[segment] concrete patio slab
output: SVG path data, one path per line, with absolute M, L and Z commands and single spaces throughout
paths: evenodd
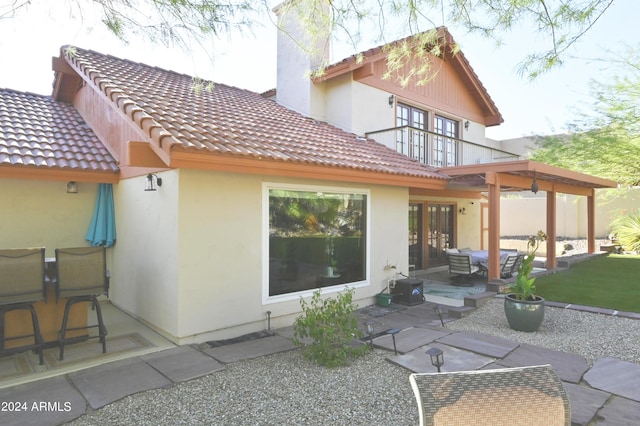
M 590 387 L 569 383 L 563 383 L 570 401 L 572 419 L 572 425 L 579 426 L 587 426 L 594 418 L 600 408 L 604 406 L 606 402 L 611 396 L 609 393 L 589 388 Z
M 521 344 L 514 341 L 488 335 L 471 331 L 457 332 L 438 339 L 437 342 L 464 349 L 495 358 L 503 358 L 517 348 Z
M 581 379 L 588 367 L 586 359 L 580 355 L 558 351 L 526 344 L 522 344 L 498 363 L 508 367 L 513 367 L 528 366 L 550 364 L 558 374 L 562 381 L 574 383 L 578 383 Z
M 445 372 L 475 370 L 479 369 L 488 364 L 492 363 L 494 359 L 450 346 L 441 344 L 431 344 L 401 355 L 387 357 L 388 361 L 405 368 L 413 372 L 418 373 L 437 372 L 437 369 L 431 363 L 430 358 L 425 352 L 432 347 L 437 347 L 443 351 L 444 361 L 441 371 Z
M 592 387 L 639 402 L 640 402 L 640 365 L 612 358 L 600 358 L 584 376 L 584 380 Z
M 182 346 L 143 356 L 140 357 L 142 359 L 165 376 L 175 383 L 189 380 L 203 376 L 224 369 L 224 365 L 200 351 L 189 346 Z
M 62 424 L 77 418 L 85 413 L 87 404 L 83 396 L 62 376 L 51 378 L 7 388 L 0 389 L 0 400 L 4 404 L 0 413 L 0 424 L 9 425 L 41 426 L 47 424 Z
M 599 411 L 597 425 L 602 426 L 638 425 L 640 417 L 640 403 L 638 402 L 620 397 L 615 397 Z
M 131 358 L 68 374 L 69 378 L 82 394 L 92 408 L 97 409 L 105 405 L 128 396 L 142 391 L 170 386 L 172 382 L 139 358 Z
M 411 328 L 405 329 L 395 334 L 396 348 L 399 353 L 407 353 L 432 342 L 449 334 L 447 330 L 442 331 L 426 328 L 415 327 Z M 384 335 L 373 339 L 374 345 L 392 351 L 394 350 L 393 339 L 392 335 Z
M 296 348 L 292 341 L 286 338 L 276 335 L 267 337 L 206 349 L 202 351 L 223 363 L 228 363 L 240 361 L 291 350 Z

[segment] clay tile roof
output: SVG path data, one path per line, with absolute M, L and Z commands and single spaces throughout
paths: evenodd
M 319 122 L 288 109 L 257 93 L 216 83 L 211 90 L 193 91 L 193 77 L 87 50 L 76 48 L 72 55 L 64 46 L 61 51 L 68 63 L 103 93 L 140 127 L 156 143 L 165 150 L 169 143 L 171 152 L 176 150 L 206 155 L 223 155 L 345 168 L 399 175 L 440 179 L 449 179 L 446 175 L 396 152 L 370 139 L 364 139 L 323 122 Z
M 50 97 L 4 89 L 0 89 L 0 166 L 25 166 L 38 168 L 63 169 L 77 171 L 119 173 L 117 163 L 72 105 L 56 101 Z

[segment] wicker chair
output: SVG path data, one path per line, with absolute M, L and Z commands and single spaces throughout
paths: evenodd
M 106 252 L 104 247 L 82 247 L 72 248 L 56 249 L 57 279 L 57 298 L 67 298 L 59 340 L 60 360 L 64 359 L 64 345 L 97 337 L 102 345 L 103 353 L 106 353 L 106 339 L 107 331 L 104 325 L 100 304 L 97 299 L 99 295 L 108 294 L 109 280 L 106 268 Z M 72 305 L 82 302 L 90 302 L 97 315 L 98 325 L 68 328 L 69 313 Z M 99 333 L 95 336 L 84 336 L 67 338 L 65 333 L 81 329 L 97 328 Z
M 0 339 L 0 355 L 7 355 L 29 350 L 38 352 L 40 365 L 43 364 L 43 351 L 44 341 L 41 334 L 37 314 L 33 305 L 36 302 L 45 300 L 46 296 L 44 284 L 45 271 L 44 248 L 0 250 L 0 313 L 3 323 L 6 312 L 17 310 L 28 310 L 31 314 L 33 334 L 5 338 L 4 333 Z M 23 339 L 34 337 L 34 344 L 5 349 L 5 342 L 13 340 Z
M 449 426 L 475 425 L 500 426 L 534 426 L 571 425 L 571 417 L 569 401 L 561 380 L 549 365 L 502 369 L 438 373 L 410 374 L 410 382 L 418 404 L 420 421 L 420 425 Z

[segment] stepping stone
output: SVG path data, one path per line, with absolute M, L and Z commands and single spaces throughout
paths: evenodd
M 242 342 L 202 350 L 207 354 L 219 361 L 223 363 L 228 363 L 255 358 L 291 350 L 295 349 L 296 347 L 291 340 L 277 335 L 273 336 L 250 340 Z
M 503 358 L 519 346 L 518 342 L 471 331 L 457 332 L 441 338 L 437 342 L 464 349 L 495 358 Z
M 498 363 L 508 367 L 517 367 L 550 364 L 558 374 L 562 381 L 574 383 L 578 383 L 589 366 L 585 358 L 576 354 L 552 350 L 527 344 L 522 344 Z
M 596 415 L 599 409 L 604 405 L 611 395 L 611 394 L 601 391 L 592 389 L 588 387 L 570 383 L 563 383 L 570 402 L 572 419 L 571 419 L 572 425 L 579 426 L 587 426 L 593 419 Z
M 441 331 L 425 328 L 414 327 L 416 328 L 409 328 L 401 331 L 395 335 L 396 346 L 399 353 L 406 353 L 428 344 L 436 340 L 449 334 L 447 331 Z M 374 345 L 391 351 L 394 350 L 392 335 L 384 335 L 373 339 Z
M 388 361 L 416 373 L 432 373 L 438 371 L 431 363 L 430 356 L 425 353 L 432 347 L 436 347 L 443 350 L 444 364 L 441 368 L 442 372 L 462 371 L 475 370 L 480 369 L 484 366 L 492 363 L 494 359 L 450 346 L 442 344 L 429 344 L 431 345 L 421 347 L 405 354 L 387 357 Z
M 224 369 L 224 365 L 207 355 L 189 346 L 181 346 L 139 357 L 165 376 L 175 383 L 189 380 L 213 373 Z
M 590 370 L 585 374 L 584 379 L 588 384 L 595 388 L 639 402 L 640 402 L 640 365 L 612 358 L 599 358 Z
M 614 397 L 609 403 L 598 412 L 598 419 L 597 426 L 604 426 L 636 425 L 640 424 L 640 402 L 634 401 L 620 397 Z
M 18 406 L 6 406 L 7 410 L 0 413 L 0 423 L 4 425 L 29 425 L 38 426 L 48 424 L 61 424 L 69 422 L 85 414 L 87 403 L 82 395 L 62 376 L 51 378 L 0 389 L 0 401 L 7 404 L 21 402 Z
M 145 362 L 138 358 L 131 358 L 67 374 L 69 378 L 89 403 L 94 410 L 125 397 L 142 391 L 166 387 L 173 383 Z

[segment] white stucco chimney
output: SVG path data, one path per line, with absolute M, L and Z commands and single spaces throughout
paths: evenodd
M 316 85 L 311 81 L 310 72 L 321 66 L 329 64 L 330 54 L 329 8 L 327 2 L 308 2 L 304 1 L 288 1 L 281 4 L 274 9 L 278 19 L 279 29 L 277 39 L 277 76 L 276 99 L 278 103 L 312 118 L 324 121 L 326 116 L 325 111 L 324 91 L 322 85 Z M 319 10 L 312 10 L 308 3 L 322 3 Z

